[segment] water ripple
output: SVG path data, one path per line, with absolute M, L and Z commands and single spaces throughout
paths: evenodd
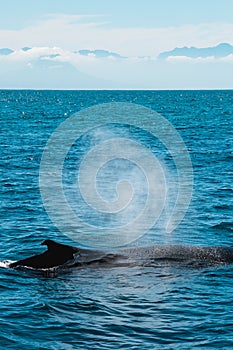
M 232 328 L 233 310 L 232 305 L 233 273 L 232 266 L 209 267 L 205 266 L 176 266 L 148 264 L 142 267 L 102 269 L 81 269 L 50 277 L 28 271 L 12 271 L 3 262 L 0 271 L 0 349 L 38 349 L 69 350 L 118 349 L 143 350 L 159 349 L 173 350 L 233 348 Z M 1 197 L 0 222 L 1 233 L 0 260 L 17 260 L 41 252 L 40 242 L 47 237 L 70 244 L 68 238 L 61 236 L 50 221 L 41 202 L 38 180 L 40 159 L 47 140 L 56 127 L 72 113 L 95 104 L 112 101 L 121 102 L 137 102 L 162 114 L 178 129 L 190 152 L 194 169 L 195 181 L 192 202 L 186 217 L 172 236 L 164 235 L 164 243 L 202 244 L 207 245 L 232 245 L 232 145 L 231 140 L 233 95 L 231 91 L 7 91 L 1 90 L 0 95 L 1 116 L 0 121 L 1 153 L 0 168 L 0 193 Z M 158 232 L 151 230 L 150 234 L 137 244 L 151 243 Z M 170 154 L 165 154 L 165 161 L 169 162 Z

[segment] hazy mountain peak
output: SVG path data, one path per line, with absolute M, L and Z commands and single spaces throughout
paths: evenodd
M 160 53 L 158 57 L 160 59 L 165 59 L 169 57 L 179 56 L 183 56 L 191 58 L 200 58 L 213 57 L 218 58 L 225 57 L 231 54 L 233 54 L 233 47 L 231 44 L 227 43 L 221 43 L 215 46 L 211 47 L 209 47 L 199 48 L 191 46 L 192 47 L 187 47 L 185 46 L 180 48 L 178 47 L 174 48 L 173 50 Z
M 31 47 L 23 47 L 21 50 L 26 52 L 27 51 L 31 50 Z
M 9 48 L 0 48 L 0 55 L 8 55 L 14 52 L 15 51 Z

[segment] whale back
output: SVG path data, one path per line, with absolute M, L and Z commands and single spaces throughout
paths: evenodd
M 193 261 L 198 262 L 215 264 L 228 263 L 233 263 L 233 248 L 229 247 L 222 247 L 214 246 L 210 247 L 206 246 L 167 245 L 155 245 L 147 247 L 128 248 L 122 249 L 112 252 L 97 251 L 95 250 L 78 248 L 56 242 L 52 240 L 44 240 L 41 244 L 47 246 L 47 250 L 43 253 L 24 259 L 15 262 L 10 265 L 10 267 L 24 266 L 39 269 L 43 269 L 61 266 L 70 261 L 69 266 L 74 267 L 89 265 L 87 266 L 120 266 L 122 263 L 130 266 L 136 264 L 142 264 L 160 260 L 189 263 Z
M 211 246 L 213 247 L 205 246 L 198 246 L 176 245 L 155 245 L 150 247 L 132 248 L 120 250 L 125 254 L 131 257 L 139 260 L 143 259 L 156 260 L 162 260 L 186 261 L 194 260 L 206 262 L 227 263 L 233 263 L 233 248 L 227 247 Z

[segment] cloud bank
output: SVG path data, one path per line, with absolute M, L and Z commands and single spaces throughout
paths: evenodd
M 75 88 L 101 88 L 171 89 L 200 88 L 233 88 L 232 78 L 233 46 L 230 44 L 233 36 L 233 24 L 221 23 L 213 23 L 162 28 L 112 28 L 99 16 L 61 15 L 49 15 L 31 26 L 15 30 L 0 30 L 0 88 Z M 225 54 L 215 54 L 225 50 Z

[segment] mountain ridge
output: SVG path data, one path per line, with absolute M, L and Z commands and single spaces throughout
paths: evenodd
M 183 56 L 191 58 L 204 58 L 212 56 L 213 57 L 218 58 L 225 57 L 231 54 L 233 54 L 233 45 L 232 45 L 228 43 L 221 43 L 217 45 L 212 47 L 206 47 L 200 48 L 192 46 L 190 47 L 185 46 L 183 47 L 177 47 L 172 50 L 163 52 L 161 52 L 158 56 L 159 59 L 166 59 L 169 57 Z

